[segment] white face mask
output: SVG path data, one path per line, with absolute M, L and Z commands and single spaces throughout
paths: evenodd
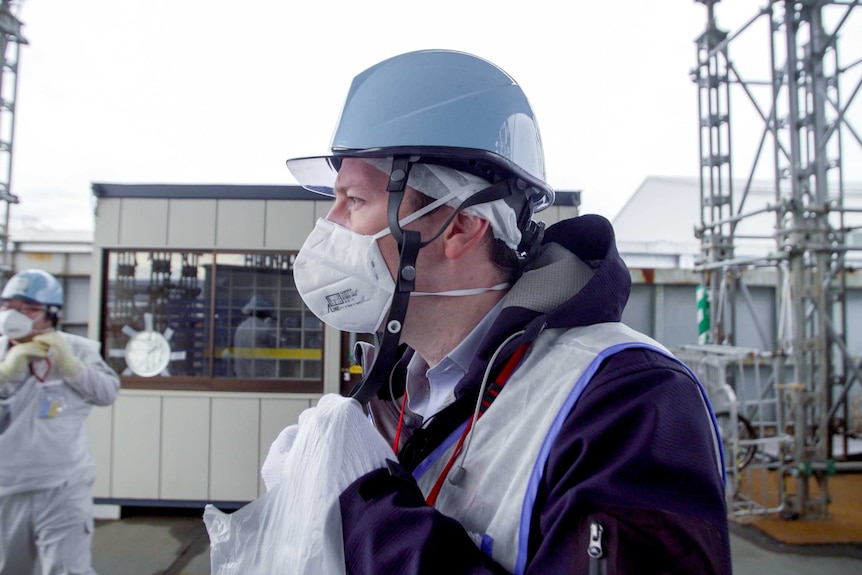
M 21 339 L 29 335 L 33 330 L 34 321 L 29 317 L 19 311 L 12 309 L 0 311 L 0 333 L 13 340 Z
M 319 219 L 300 250 L 294 263 L 294 280 L 299 294 L 310 311 L 322 321 L 339 330 L 356 333 L 374 333 L 382 323 L 389 309 L 395 289 L 395 284 L 377 243 L 378 239 L 390 233 L 389 227 L 373 235 L 362 235 L 325 219 Z M 488 288 L 478 288 L 430 293 L 414 291 L 413 296 L 467 296 L 507 288 L 510 284 L 501 284 Z M 454 193 L 437 200 L 408 216 L 399 222 L 402 227 L 439 207 L 458 194 Z
M 376 241 L 387 233 L 388 229 L 372 236 L 361 235 L 326 219 L 319 219 L 313 230 L 304 243 L 294 263 L 294 280 L 299 293 L 308 308 L 322 321 L 339 330 L 357 333 L 373 333 L 381 323 L 390 304 L 396 286 Z

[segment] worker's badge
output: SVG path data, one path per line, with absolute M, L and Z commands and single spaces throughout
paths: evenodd
M 52 385 L 48 386 L 41 386 L 41 398 L 38 416 L 41 418 L 54 418 L 61 414 L 66 407 L 66 399 L 61 385 Z

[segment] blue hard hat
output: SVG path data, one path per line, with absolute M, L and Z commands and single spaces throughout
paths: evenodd
M 3 299 L 20 299 L 53 307 L 59 308 L 63 307 L 63 289 L 59 281 L 52 275 L 42 270 L 31 269 L 18 272 L 7 281 L 0 296 Z
M 444 165 L 479 176 L 492 183 L 512 177 L 517 178 L 536 212 L 553 204 L 554 190 L 546 181 L 543 150 L 535 115 L 522 89 L 509 75 L 492 63 L 467 53 L 447 50 L 422 50 L 399 55 L 380 62 L 355 77 L 348 94 L 331 143 L 331 155 L 290 159 L 286 162 L 292 174 L 304 188 L 331 196 L 341 157 L 383 157 L 397 155 L 419 156 L 419 162 Z

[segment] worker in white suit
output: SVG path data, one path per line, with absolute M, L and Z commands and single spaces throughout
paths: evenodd
M 234 342 L 234 348 L 237 358 L 235 362 L 235 371 L 237 376 L 241 378 L 273 378 L 277 376 L 277 359 L 264 357 L 265 354 L 279 347 L 278 327 L 273 317 L 275 312 L 273 301 L 263 295 L 254 295 L 241 310 L 248 317 L 235 329 Z
M 119 376 L 101 358 L 98 342 L 57 330 L 63 299 L 63 288 L 55 277 L 41 270 L 24 270 L 10 278 L 0 295 L 0 461 L 0 575 L 31 575 L 38 561 L 44 575 L 93 575 L 91 552 L 93 528 L 92 488 L 95 465 L 90 450 L 86 427 L 86 419 L 93 405 L 108 406 L 116 400 L 120 386 Z

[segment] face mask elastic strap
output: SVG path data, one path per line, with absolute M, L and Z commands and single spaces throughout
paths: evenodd
M 500 291 L 508 288 L 512 285 L 507 282 L 484 288 L 470 288 L 455 290 L 448 290 L 440 292 L 412 292 L 411 296 L 447 296 L 451 297 L 477 295 L 485 293 L 489 291 Z
M 446 204 L 452 199 L 458 197 L 461 192 L 452 192 L 424 207 L 410 214 L 398 222 L 399 229 L 403 230 L 404 226 L 417 220 L 423 216 L 433 211 L 439 207 Z M 374 239 L 379 239 L 391 233 L 391 229 L 388 227 L 373 235 Z M 424 247 L 428 242 L 423 242 L 421 247 Z M 398 202 L 400 207 L 400 199 Z
M 507 198 L 511 194 L 508 181 L 502 181 L 483 189 L 477 192 L 462 202 L 444 223 L 434 236 L 422 244 L 422 247 L 431 243 L 444 232 L 446 228 L 454 219 L 458 213 L 471 206 Z M 449 202 L 448 200 L 461 194 L 453 193 L 437 201 Z M 426 207 L 434 206 L 436 202 Z
M 397 216 L 403 196 L 403 189 L 406 184 L 407 176 L 401 174 L 409 174 L 412 158 L 402 156 L 393 158 L 393 166 L 387 189 L 391 194 L 388 203 L 388 216 L 389 226 L 372 237 L 378 239 L 390 233 L 400 242 L 400 234 L 405 226 L 443 205 L 460 196 L 464 192 L 460 190 L 453 191 L 438 199 L 398 221 Z M 512 179 L 501 181 L 475 193 L 461 203 L 439 229 L 435 235 L 426 241 L 422 242 L 420 247 L 424 247 L 434 241 L 442 234 L 458 213 L 471 206 L 503 199 L 509 203 L 511 197 L 520 193 L 512 188 Z M 391 225 L 393 221 L 397 222 L 395 226 Z

